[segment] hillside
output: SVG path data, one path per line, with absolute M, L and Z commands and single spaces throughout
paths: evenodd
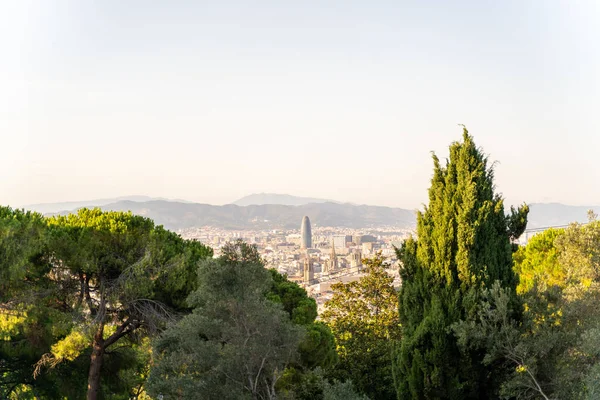
M 27 205 L 23 208 L 44 214 L 53 213 L 59 213 L 67 211 L 70 211 L 85 207 L 94 207 L 103 206 L 114 203 L 123 201 L 138 202 L 146 202 L 155 200 L 170 201 L 174 201 L 182 203 L 188 203 L 187 201 L 181 200 L 173 200 L 140 195 L 133 195 L 131 196 L 126 196 L 111 198 L 98 199 L 79 201 L 75 201 L 52 203 L 44 203 Z
M 404 228 L 411 228 L 415 226 L 415 214 L 413 210 L 397 208 L 336 203 L 324 200 L 285 195 L 265 194 L 246 196 L 237 203 L 247 203 L 269 201 L 293 204 L 253 204 L 247 205 L 231 204 L 220 206 L 150 198 L 142 196 L 132 196 L 112 201 L 108 199 L 83 202 L 73 202 L 35 205 L 27 208 L 48 214 L 70 212 L 82 207 L 91 207 L 98 206 L 105 210 L 130 211 L 150 218 L 170 229 L 176 229 L 204 226 L 213 226 L 228 229 L 259 229 L 298 228 L 303 215 L 308 215 L 313 225 L 355 228 L 365 228 L 381 226 L 394 226 Z M 555 203 L 535 203 L 530 205 L 528 229 L 535 229 L 543 227 L 564 225 L 574 222 L 587 222 L 587 210 L 592 209 L 600 214 L 600 206 L 573 206 Z
M 228 229 L 252 229 L 299 228 L 303 216 L 308 214 L 314 226 L 332 226 L 354 228 L 363 228 L 390 225 L 409 228 L 414 226 L 415 222 L 414 212 L 406 209 L 372 206 L 358 206 L 347 204 L 325 203 L 313 203 L 299 206 L 277 205 L 261 205 L 239 206 L 231 204 L 221 206 L 193 203 L 183 203 L 163 201 L 136 202 L 128 201 L 121 201 L 101 206 L 105 210 L 128 211 L 151 218 L 157 223 L 174 230 L 191 227 L 212 226 Z

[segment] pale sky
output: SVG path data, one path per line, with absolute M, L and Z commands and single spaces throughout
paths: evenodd
M 251 193 L 268 192 L 327 198 L 347 202 L 415 208 L 425 201 L 432 171 L 431 150 L 445 158 L 449 143 L 462 137 L 458 123 L 464 123 L 496 165 L 497 187 L 509 203 L 550 201 L 581 205 L 600 205 L 600 2 L 593 0 L 484 1 L 281 1 L 87 1 L 9 0 L 0 2 L 0 204 L 19 206 L 33 203 L 82 200 L 137 194 L 222 204 Z

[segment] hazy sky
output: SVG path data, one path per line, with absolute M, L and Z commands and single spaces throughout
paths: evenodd
M 44 1 L 17 0 L 0 3 L 0 204 L 19 206 L 31 203 L 77 200 L 139 194 L 222 204 L 255 192 L 276 192 L 370 204 L 416 208 L 426 200 L 432 169 L 430 150 L 445 158 L 448 145 L 462 136 L 458 123 L 464 123 L 497 165 L 497 186 L 510 203 L 550 201 L 586 205 L 600 203 L 600 1 L 528 1 L 280 1 Z

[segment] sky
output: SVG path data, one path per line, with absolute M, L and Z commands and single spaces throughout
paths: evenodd
M 18 207 L 34 203 L 82 200 L 130 195 L 148 195 L 222 205 L 252 193 L 266 192 L 325 198 L 355 203 L 416 208 L 425 202 L 432 172 L 431 151 L 444 158 L 449 145 L 462 137 L 460 124 L 465 124 L 477 143 L 496 164 L 496 186 L 509 203 L 558 202 L 577 205 L 600 205 L 600 2 L 594 0 L 474 1 L 217 1 L 19 0 L 0 4 L 0 203 Z

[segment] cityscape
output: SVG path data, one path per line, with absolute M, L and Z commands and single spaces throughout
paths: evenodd
M 310 216 L 304 216 L 298 225 L 298 229 L 286 230 L 282 229 L 267 231 L 233 230 L 211 227 L 201 227 L 182 229 L 177 232 L 185 239 L 194 239 L 211 246 L 217 257 L 223 245 L 239 239 L 256 246 L 264 260 L 267 268 L 274 268 L 279 272 L 287 275 L 289 280 L 297 283 L 306 289 L 308 294 L 316 300 L 320 311 L 332 295 L 331 284 L 338 282 L 346 283 L 360 279 L 363 275 L 362 260 L 373 256 L 379 251 L 386 259 L 389 266 L 387 273 L 394 277 L 394 286 L 399 287 L 398 263 L 395 248 L 400 246 L 402 241 L 414 233 L 414 229 L 394 227 L 379 227 L 368 230 L 318 226 L 318 221 L 311 221 Z
M 0 163 L 0 400 L 599 400 L 600 394 L 600 142 L 600 0 L 308 2 L 262 1 L 26 1 L 0 1 L 2 42 L 0 121 L 4 149 Z

